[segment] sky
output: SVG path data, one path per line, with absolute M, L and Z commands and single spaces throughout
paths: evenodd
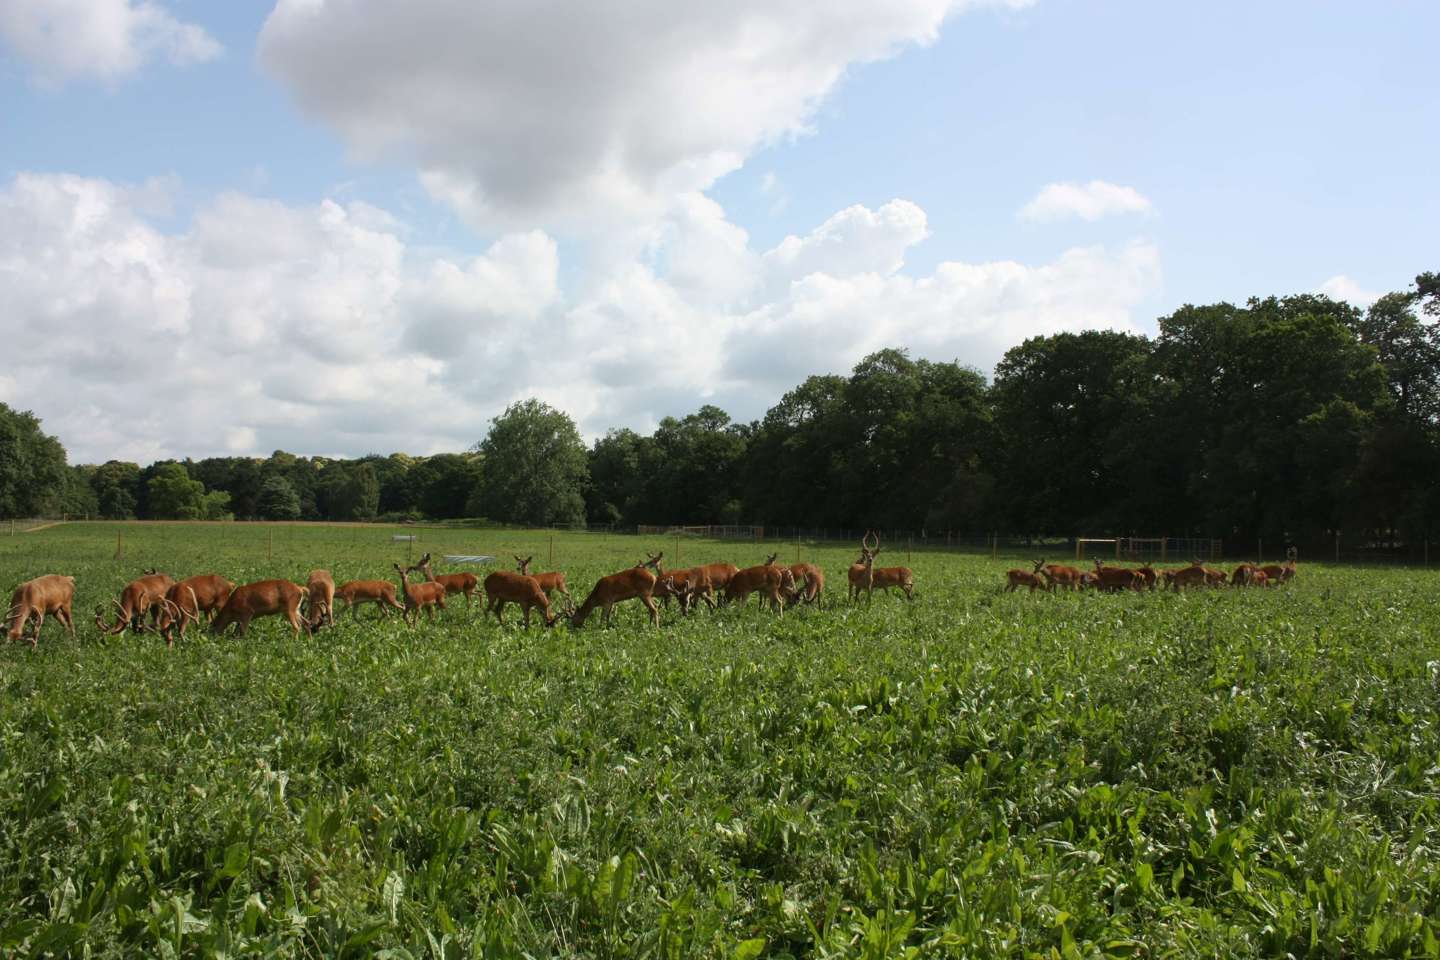
M 0 0 L 0 402 L 35 412 L 77 463 L 228 455 L 426 453 L 469 449 L 509 403 L 535 396 L 573 416 L 586 439 L 717 404 L 738 420 L 755 419 L 810 374 L 846 373 L 864 355 L 888 346 L 990 372 L 1006 350 L 1033 336 L 1096 328 L 1154 334 L 1157 319 L 1185 304 L 1321 291 L 1363 306 L 1437 264 L 1440 77 L 1428 47 L 1440 30 L 1440 4 L 1425 2 L 1152 3 L 1139 0 L 737 0 L 724 4 L 639 0 L 609 4 L 547 0 L 291 0 L 227 4 L 172 0 Z

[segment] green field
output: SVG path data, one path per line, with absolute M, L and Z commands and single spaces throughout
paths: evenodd
M 649 626 L 638 604 L 619 606 L 616 626 L 520 630 L 515 610 L 503 628 L 455 603 L 435 625 L 362 618 L 297 642 L 278 619 L 258 621 L 247 638 L 191 636 L 171 650 L 149 634 L 99 639 L 92 611 L 148 565 L 179 575 L 216 571 L 240 582 L 328 567 L 340 579 L 385 576 L 407 551 L 381 527 L 72 524 L 0 538 L 0 586 L 54 571 L 78 576 L 77 641 L 48 625 L 37 652 L 17 643 L 0 646 L 0 956 L 868 956 L 1435 956 L 1440 953 L 1440 577 L 1428 572 L 1305 565 L 1285 589 L 1133 595 L 1002 594 L 1004 559 L 916 553 L 917 599 L 846 605 L 844 570 L 855 550 L 797 548 L 827 570 L 830 607 L 775 616 L 751 606 Z M 676 541 L 568 533 L 552 543 L 578 601 L 596 580 Z M 550 534 L 405 528 L 435 553 L 532 553 L 549 569 Z M 680 562 L 796 560 L 796 544 L 681 543 Z

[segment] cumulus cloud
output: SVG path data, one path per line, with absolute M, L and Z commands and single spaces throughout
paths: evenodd
M 981 5 L 1026 6 L 1031 0 L 846 0 L 741 0 L 718 4 L 639 0 L 621 5 L 500 0 L 479 4 L 466 0 L 279 0 L 263 27 L 258 51 L 267 70 L 285 84 L 304 110 L 336 129 L 359 156 L 398 156 L 417 165 L 425 188 L 477 224 L 594 223 L 596 218 L 657 220 L 674 196 L 704 189 L 764 144 L 806 131 L 818 106 L 851 66 L 886 58 L 907 46 L 932 42 L 947 14 Z
M 1049 222 L 1073 218 L 1094 221 L 1111 216 L 1127 214 L 1147 214 L 1153 211 L 1152 202 L 1133 188 L 1114 184 L 1099 180 L 1093 180 L 1085 184 L 1066 182 L 1047 184 L 1037 195 L 1021 208 L 1018 214 L 1021 219 L 1038 222 Z
M 17 56 L 28 63 L 41 83 L 54 86 L 73 78 L 89 76 L 112 80 L 134 72 L 150 60 L 162 59 L 181 66 L 210 60 L 222 53 L 220 44 L 199 25 L 178 20 L 158 3 L 141 0 L 0 0 L 0 35 Z
M 715 401 L 741 420 L 755 417 L 809 373 L 845 372 L 869 351 L 898 344 L 919 356 L 991 367 L 1008 347 L 1036 334 L 1093 327 L 1134 330 L 1134 312 L 1159 284 L 1159 253 L 1149 244 L 1071 249 L 1049 264 L 943 262 L 926 276 L 905 270 L 905 253 L 927 235 L 923 209 L 902 200 L 841 211 L 807 233 L 758 251 L 713 201 L 695 195 L 673 211 L 648 248 L 564 290 L 557 243 L 541 230 L 505 234 L 478 256 L 443 255 L 407 244 L 405 226 L 376 208 L 330 200 L 298 207 L 232 192 L 210 201 L 181 229 L 166 232 L 154 224 L 155 185 L 133 187 L 73 176 L 22 174 L 0 188 L 0 334 L 12 359 L 0 381 L 0 396 L 34 409 L 80 461 L 290 451 L 352 455 L 397 450 L 421 453 L 463 449 L 483 436 L 489 419 L 514 400 L 535 395 L 571 413 L 590 437 L 614 426 L 651 427 L 657 418 Z
M 1343 274 L 1332 277 L 1319 286 L 1316 291 L 1337 300 L 1348 302 L 1357 307 L 1367 308 L 1383 295 L 1379 292 L 1365 289 L 1357 282 L 1348 276 Z

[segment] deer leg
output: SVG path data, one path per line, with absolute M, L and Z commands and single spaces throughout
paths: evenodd
M 648 609 L 651 622 L 657 629 L 659 626 L 659 610 L 651 597 L 643 594 L 639 597 Z

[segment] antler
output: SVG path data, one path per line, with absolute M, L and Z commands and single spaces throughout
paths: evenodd
M 198 623 L 200 619 L 200 615 L 198 599 L 192 586 L 187 585 L 186 588 L 191 598 L 192 604 L 191 611 L 187 612 L 182 609 L 183 613 L 194 622 Z
M 774 565 L 779 553 L 773 553 L 766 558 L 764 565 L 767 566 Z
M 877 532 L 872 530 L 868 530 L 862 540 L 862 547 L 873 552 L 877 551 L 879 547 L 879 537 Z M 871 542 L 873 537 L 873 543 Z

